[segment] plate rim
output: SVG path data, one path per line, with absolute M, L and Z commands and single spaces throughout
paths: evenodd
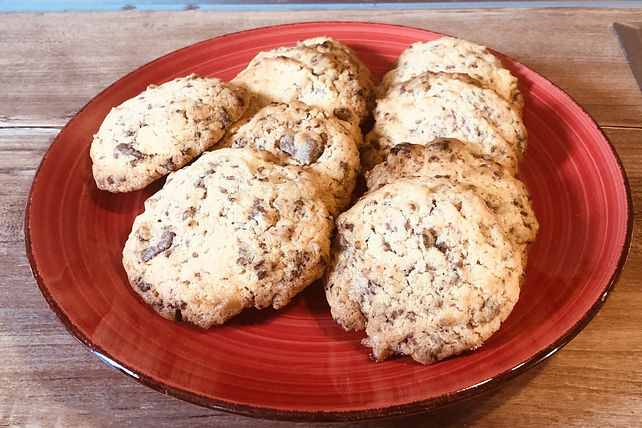
M 50 154 L 52 148 L 74 119 L 104 93 L 123 80 L 135 73 L 181 51 L 194 48 L 221 38 L 246 33 L 297 26 L 304 27 L 318 25 L 362 25 L 392 29 L 401 28 L 447 36 L 448 34 L 411 26 L 362 21 L 307 21 L 258 27 L 223 34 L 182 47 L 154 59 L 123 75 L 91 98 L 65 125 L 54 139 L 43 156 L 36 171 L 28 194 L 24 220 L 25 250 L 33 276 L 43 297 L 62 325 L 70 334 L 106 364 L 154 390 L 203 407 L 239 415 L 265 419 L 305 422 L 323 422 L 356 421 L 400 417 L 431 411 L 473 398 L 497 388 L 541 363 L 561 349 L 582 331 L 595 316 L 607 300 L 621 276 L 630 251 L 633 228 L 633 206 L 630 185 L 624 166 L 613 144 L 593 117 L 565 91 L 538 72 L 507 56 L 490 48 L 494 53 L 498 53 L 515 64 L 525 68 L 550 84 L 567 97 L 595 127 L 606 142 L 618 169 L 626 195 L 626 210 L 627 216 L 625 237 L 616 266 L 606 284 L 601 295 L 582 316 L 579 320 L 550 345 L 531 356 L 516 366 L 478 384 L 451 393 L 409 403 L 378 408 L 340 411 L 300 411 L 242 404 L 213 398 L 172 386 L 134 370 L 91 341 L 72 321 L 53 298 L 40 272 L 34 255 L 30 228 L 31 208 L 34 188 L 43 164 Z

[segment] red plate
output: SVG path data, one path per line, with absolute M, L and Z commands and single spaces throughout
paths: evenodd
M 174 52 L 138 69 L 110 86 L 82 109 L 59 134 L 44 157 L 33 183 L 26 213 L 26 246 L 33 273 L 45 298 L 67 329 L 99 357 L 151 387 L 200 405 L 258 417 L 299 420 L 351 420 L 420 412 L 469 397 L 505 382 L 555 352 L 577 334 L 598 311 L 619 277 L 629 247 L 632 227 L 631 199 L 625 173 L 613 148 L 592 119 L 570 97 L 541 76 L 507 57 L 506 64 L 518 78 L 526 102 L 524 118 L 529 134 L 529 149 L 519 174 L 530 190 L 541 230 L 531 250 L 527 272 L 528 279 L 516 308 L 497 333 L 478 350 L 429 366 L 421 366 L 405 356 L 378 363 L 370 361 L 368 349 L 360 345 L 361 333 L 346 333 L 333 322 L 319 283 L 314 284 L 282 310 L 249 310 L 223 326 L 208 331 L 161 319 L 131 291 L 121 264 L 121 251 L 135 216 L 142 211 L 145 198 L 158 188 L 117 196 L 98 190 L 93 182 L 88 152 L 92 137 L 110 108 L 141 92 L 151 83 L 157 84 L 191 73 L 232 79 L 257 52 L 318 35 L 330 35 L 352 46 L 378 79 L 410 42 L 437 39 L 441 34 L 405 27 L 360 23 L 307 23 L 264 28 L 219 37 Z

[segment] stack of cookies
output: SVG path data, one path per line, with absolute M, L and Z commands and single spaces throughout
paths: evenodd
M 246 308 L 283 307 L 299 292 L 325 274 L 325 292 L 334 319 L 345 329 L 366 330 L 364 342 L 378 362 L 393 354 L 406 354 L 425 365 L 479 346 L 498 329 L 516 303 L 524 277 L 528 244 L 534 241 L 538 226 L 525 186 L 514 176 L 526 149 L 526 132 L 520 115 L 524 104 L 514 76 L 483 46 L 448 37 L 411 45 L 375 89 L 368 69 L 345 44 L 325 36 L 259 53 L 230 83 L 193 75 L 148 88 L 136 97 L 111 110 L 93 140 L 90 153 L 97 187 L 114 193 L 141 189 L 168 173 L 164 187 L 145 202 L 145 211 L 136 218 L 123 251 L 123 264 L 133 289 L 164 318 L 189 322 L 205 328 L 223 323 Z M 365 173 L 367 192 L 350 208 L 359 172 Z M 375 125 L 363 139 L 362 127 L 372 112 Z
M 374 128 L 367 134 L 362 151 L 362 167 L 366 170 L 367 192 L 353 207 L 339 216 L 325 283 L 326 294 L 334 319 L 346 329 L 366 330 L 367 337 L 362 343 L 372 348 L 373 357 L 380 361 L 393 354 L 409 355 L 418 362 L 429 364 L 479 346 L 497 330 L 516 304 L 524 277 L 527 245 L 534 241 L 538 227 L 525 186 L 514 176 L 526 148 L 526 133 L 521 117 L 523 102 L 516 80 L 486 48 L 461 40 L 445 37 L 432 42 L 414 44 L 401 54 L 394 68 L 384 76 L 378 88 Z
M 136 218 L 123 252 L 123 264 L 133 289 L 164 318 L 189 322 L 205 328 L 224 322 L 246 308 L 283 307 L 296 294 L 322 276 L 329 259 L 330 240 L 335 217 L 349 205 L 360 168 L 358 147 L 363 144 L 359 126 L 369 112 L 375 95 L 369 71 L 346 45 L 326 37 L 302 41 L 293 46 L 260 53 L 231 83 L 193 75 L 152 87 L 112 110 L 94 138 L 91 149 L 94 177 L 99 188 L 114 192 L 138 190 L 171 171 L 162 189 L 145 202 L 145 211 Z M 277 75 L 284 79 L 266 79 Z

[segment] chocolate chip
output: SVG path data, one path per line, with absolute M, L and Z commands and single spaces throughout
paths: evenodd
M 229 115 L 225 109 L 224 108 L 220 108 L 219 111 L 220 119 L 222 123 L 223 127 L 227 127 L 231 122 L 231 119 Z
M 412 153 L 415 148 L 419 146 L 409 143 L 401 143 L 396 145 L 390 150 L 389 154 L 391 155 L 408 154 Z
M 244 267 L 250 264 L 251 260 L 245 248 L 239 248 L 238 253 L 239 251 L 239 256 L 236 261 L 236 265 L 237 264 Z
M 423 241 L 425 248 L 428 248 L 434 246 L 438 236 L 436 231 L 432 228 L 423 231 L 422 234 Z
M 142 292 L 146 292 L 150 290 L 151 286 L 151 285 L 143 281 L 141 277 L 137 277 L 134 281 L 134 282 L 137 286 Z
M 166 159 L 164 164 L 160 165 L 168 171 L 173 171 L 175 168 L 176 170 L 177 165 L 174 164 L 173 159 L 174 158 L 170 157 Z
M 285 133 L 280 137 L 279 142 L 279 148 L 287 153 L 289 153 L 287 149 L 288 149 L 294 146 L 294 131 L 290 130 L 291 129 L 286 129 Z
M 308 251 L 301 251 L 297 250 L 294 257 L 293 264 L 293 269 L 290 273 L 290 278 L 296 278 L 300 276 L 303 272 L 306 264 L 310 259 Z
M 118 153 L 114 153 L 114 157 L 118 157 L 118 154 L 122 154 L 134 158 L 129 162 L 132 166 L 141 160 L 147 157 L 145 154 L 133 148 L 131 144 L 122 143 L 117 145 L 115 149 Z
M 422 235 L 424 246 L 425 248 L 429 248 L 433 246 L 434 243 L 434 239 L 431 235 L 427 234 L 424 232 Z
M 261 202 L 257 197 L 253 201 L 253 208 L 249 215 L 252 219 L 259 215 L 263 213 L 267 213 Z
M 349 170 L 349 166 L 344 160 L 340 161 L 340 167 L 345 175 L 346 174 L 347 174 Z
M 375 291 L 376 289 L 381 287 L 381 285 L 371 280 L 368 280 L 368 285 L 366 289 L 366 292 L 369 294 L 375 294 Z
M 279 149 L 286 153 L 304 165 L 308 165 L 317 161 L 324 152 L 328 137 L 326 133 L 317 134 L 311 133 L 301 133 L 295 134 L 292 130 L 287 130 L 279 140 Z
M 234 140 L 233 143 L 233 147 L 236 148 L 244 148 L 247 144 L 248 142 L 246 138 L 245 137 L 241 137 L 239 138 Z
M 144 250 L 141 255 L 141 260 L 145 262 L 150 260 L 157 255 L 169 249 L 172 246 L 173 238 L 177 235 L 173 232 L 169 231 L 165 231 L 161 236 L 157 244 L 149 247 Z
M 319 134 L 319 135 L 322 141 L 322 143 L 324 146 L 327 142 L 327 138 L 328 139 L 327 133 L 323 132 Z
M 333 112 L 335 116 L 336 117 L 341 120 L 345 121 L 349 121 L 352 115 L 351 114 L 350 110 L 347 108 L 335 108 Z
M 206 177 L 215 173 L 215 170 L 212 168 L 205 171 L 194 184 L 196 188 L 200 188 L 205 189 L 205 195 L 203 198 L 207 195 L 207 188 L 205 184 L 205 181 Z
M 450 141 L 446 139 L 435 139 L 431 144 L 431 146 L 439 150 L 444 151 L 448 151 L 450 148 Z
M 393 320 L 397 319 L 403 312 L 401 309 L 394 309 L 390 314 L 390 319 Z

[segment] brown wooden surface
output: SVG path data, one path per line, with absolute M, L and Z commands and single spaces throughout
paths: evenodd
M 616 148 L 629 176 L 635 210 L 633 242 L 629 258 L 616 289 L 594 320 L 573 341 L 547 361 L 496 390 L 464 403 L 425 414 L 367 424 L 373 426 L 640 426 L 642 415 L 642 260 L 640 208 L 642 204 L 642 97 L 611 28 L 613 22 L 642 21 L 641 9 L 519 9 L 459 10 L 437 11 L 199 12 L 117 12 L 38 14 L 0 14 L 0 425 L 39 426 L 173 426 L 196 425 L 233 426 L 285 426 L 289 423 L 252 419 L 201 408 L 155 392 L 108 367 L 68 334 L 45 303 L 31 275 L 24 249 L 23 220 L 27 194 L 38 164 L 61 127 L 98 92 L 128 72 L 157 57 L 194 42 L 230 32 L 280 23 L 328 20 L 353 20 L 402 24 L 447 33 L 491 46 L 537 71 L 565 90 L 597 120 Z

